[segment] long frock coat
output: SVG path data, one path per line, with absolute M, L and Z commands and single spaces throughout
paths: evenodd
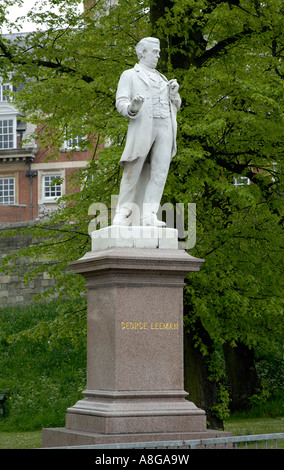
M 125 162 L 132 161 L 139 157 L 146 157 L 150 151 L 152 143 L 151 140 L 153 121 L 153 110 L 152 95 L 147 75 L 144 71 L 142 65 L 136 64 L 134 68 L 124 71 L 120 78 L 117 90 L 116 99 L 116 106 L 119 113 L 123 116 L 130 119 L 125 147 L 119 165 L 124 166 Z M 177 123 L 176 118 L 177 112 L 181 104 L 181 100 L 178 92 L 170 101 L 171 115 L 170 113 L 173 132 L 172 153 L 171 158 L 176 154 L 176 143 Z M 144 97 L 145 101 L 137 114 L 133 116 L 128 113 L 128 108 L 132 100 L 138 93 Z M 169 82 L 166 77 L 158 72 L 163 81 L 162 83 L 167 87 Z

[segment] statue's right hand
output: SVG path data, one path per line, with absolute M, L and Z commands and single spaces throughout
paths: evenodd
M 145 98 L 138 93 L 132 100 L 130 106 L 129 110 L 133 113 L 137 113 L 140 109 L 142 106 L 144 102 Z

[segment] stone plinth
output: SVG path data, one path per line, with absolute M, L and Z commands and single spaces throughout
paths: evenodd
M 106 227 L 91 233 L 92 243 L 92 251 L 96 251 L 114 247 L 146 248 L 174 249 L 178 249 L 178 230 L 173 228 L 167 228 L 151 226 L 117 226 L 113 225 L 113 226 Z
M 87 390 L 83 392 L 84 397 L 66 411 L 66 428 L 43 430 L 43 447 L 105 443 L 179 439 L 206 438 L 206 414 L 185 398 L 183 373 L 183 289 L 185 276 L 191 271 L 198 271 L 203 261 L 192 257 L 182 250 L 115 246 L 104 249 L 96 250 L 86 254 L 81 260 L 70 264 L 74 273 L 79 273 L 86 278 L 88 294 L 87 359 Z

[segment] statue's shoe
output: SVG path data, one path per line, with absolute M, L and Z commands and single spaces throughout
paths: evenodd
M 162 221 L 161 221 L 157 218 L 156 214 L 151 214 L 150 216 L 144 217 L 141 220 L 141 225 L 148 226 L 166 227 L 166 223 Z

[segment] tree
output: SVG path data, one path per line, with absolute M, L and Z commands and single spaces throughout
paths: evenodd
M 165 75 L 178 78 L 183 104 L 179 114 L 178 153 L 172 163 L 162 202 L 197 203 L 197 243 L 190 253 L 205 260 L 200 273 L 187 278 L 185 298 L 186 360 L 186 370 L 191 370 L 197 357 L 203 372 L 202 384 L 192 390 L 186 378 L 189 395 L 199 405 L 209 393 L 204 404 L 212 427 L 220 426 L 227 405 L 218 357 L 223 349 L 233 408 L 247 407 L 251 396 L 261 387 L 254 366 L 254 348 L 259 346 L 268 349 L 282 339 L 281 248 L 283 241 L 283 179 L 283 136 L 283 76 L 281 60 L 283 53 L 282 18 L 283 8 L 281 0 L 266 2 L 254 0 L 242 1 L 172 0 L 134 1 L 130 12 L 127 1 L 122 0 L 106 9 L 101 2 L 93 2 L 83 14 L 75 9 L 79 2 L 72 0 L 60 2 L 53 0 L 50 5 L 59 5 L 59 13 L 29 13 L 31 19 L 47 26 L 22 38 L 0 39 L 0 74 L 12 73 L 15 86 L 25 81 L 25 86 L 14 96 L 28 120 L 37 125 L 37 136 L 42 145 L 54 148 L 54 157 L 68 130 L 70 136 L 85 135 L 84 146 L 107 141 L 111 142 L 90 163 L 89 168 L 74 175 L 74 183 L 84 185 L 82 192 L 63 198 L 64 208 L 58 210 L 51 221 L 34 229 L 37 237 L 43 233 L 51 240 L 28 249 L 21 254 L 46 258 L 51 274 L 57 278 L 59 288 L 66 288 L 77 296 L 84 287 L 83 280 L 78 284 L 66 268 L 66 262 L 80 258 L 89 248 L 88 224 L 93 216 L 87 214 L 92 201 L 110 203 L 110 195 L 118 193 L 120 174 L 118 164 L 125 138 L 126 122 L 118 116 L 114 104 L 117 81 L 122 71 L 136 63 L 134 45 L 145 35 L 157 35 L 163 46 L 161 66 Z M 249 357 L 251 362 L 249 387 L 241 371 Z M 252 183 L 239 186 L 234 185 L 234 178 Z M 6 1 L 1 8 L 3 16 L 10 2 Z M 35 275 L 37 270 L 32 268 L 26 277 Z M 58 263 L 50 264 L 55 255 Z M 85 181 L 91 175 L 92 181 Z
M 182 201 L 196 202 L 198 223 L 196 248 L 193 252 L 206 260 L 201 275 L 191 280 L 185 302 L 188 306 L 186 316 L 191 337 L 198 330 L 197 340 L 208 357 L 212 348 L 211 341 L 218 336 L 223 344 L 228 376 L 232 390 L 232 409 L 248 407 L 250 398 L 260 386 L 254 367 L 253 346 L 273 339 L 271 316 L 278 325 L 281 313 L 281 293 L 273 282 L 281 283 L 281 255 L 283 208 L 281 200 L 283 139 L 281 135 L 282 77 L 280 67 L 283 39 L 280 26 L 281 6 L 279 2 L 266 4 L 259 2 L 224 1 L 210 2 L 157 2 L 152 13 L 157 26 L 157 32 L 168 46 L 168 52 L 164 57 L 165 64 L 172 67 L 182 86 L 183 112 L 180 121 L 179 153 L 172 166 L 173 179 L 168 185 L 167 200 Z M 232 185 L 234 176 L 248 178 L 253 184 L 237 188 Z M 241 372 L 250 357 L 250 380 Z M 239 358 L 232 367 L 232 359 L 235 355 Z M 210 331 L 210 341 L 204 341 Z

